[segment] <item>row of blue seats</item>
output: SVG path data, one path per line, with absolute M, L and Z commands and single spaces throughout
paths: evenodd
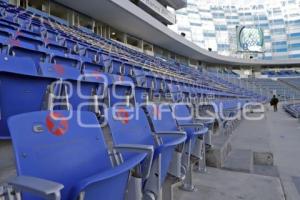
M 298 71 L 290 70 L 283 70 L 279 71 L 264 71 L 263 70 L 262 75 L 268 75 L 270 77 L 283 77 L 296 76 L 300 76 L 300 73 Z
M 68 38 L 64 33 L 63 38 L 62 40 L 61 38 L 62 43 L 66 43 L 64 45 L 60 46 L 62 44 L 57 44 L 57 40 L 58 36 L 57 34 L 52 35 L 50 34 L 49 39 L 47 35 L 49 34 L 46 34 L 46 38 L 44 38 L 44 41 L 52 40 L 54 44 L 48 44 L 48 47 L 52 48 L 52 52 L 58 51 L 62 51 L 58 53 L 61 53 L 66 51 L 69 52 L 73 52 L 74 47 L 78 47 L 78 45 L 80 43 L 79 40 L 72 38 L 73 39 Z M 97 55 L 97 51 L 95 55 L 95 53 L 94 49 L 87 49 L 83 48 L 85 53 L 83 54 L 87 54 L 91 57 L 89 58 L 92 59 L 94 58 L 93 62 L 97 62 L 97 60 L 101 60 L 94 57 Z M 40 59 L 38 56 L 36 60 L 38 63 Z M 88 44 L 81 44 L 80 46 L 85 46 Z M 74 59 L 73 61 L 75 62 L 74 56 L 70 56 Z M 18 35 L 21 31 L 17 31 Z M 32 35 L 30 39 L 34 39 Z M 63 33 L 60 30 L 59 34 Z M 53 33 L 55 33 L 55 31 L 50 32 Z M 86 52 L 90 52 L 91 53 L 86 53 Z M 70 62 L 73 64 L 75 63 Z M 47 30 L 46 33 L 48 33 Z M 116 70 L 119 71 L 121 70 Z M 29 27 L 31 27 L 30 25 Z M 32 44 L 32 41 L 31 42 Z M 31 53 L 32 55 L 32 52 Z
M 73 111 L 70 119 L 65 118 L 70 115 L 70 111 L 54 111 L 51 115 L 51 111 L 41 111 L 23 114 L 11 117 L 8 122 L 16 157 L 18 177 L 7 182 L 23 194 L 23 199 L 35 199 L 40 196 L 49 198 L 52 194 L 65 199 L 77 199 L 83 191 L 85 199 L 97 199 L 105 194 L 107 199 L 124 199 L 128 181 L 130 170 L 140 164 L 142 169 L 139 175 L 144 183 L 141 189 L 145 195 L 154 195 L 156 200 L 159 196 L 162 184 L 167 174 L 172 158 L 172 153 L 178 145 L 182 144 L 185 152 L 190 156 L 191 152 L 187 150 L 194 147 L 194 139 L 207 133 L 207 129 L 201 124 L 193 122 L 191 118 L 176 122 L 168 105 L 160 106 L 147 105 L 145 109 L 122 106 L 111 107 L 107 111 L 107 120 L 114 144 L 114 150 L 118 151 L 118 156 L 121 156 L 123 162 L 119 165 L 112 167 L 102 132 L 100 128 L 84 128 L 78 124 L 79 118 L 86 124 L 95 126 L 99 123 L 94 113 Z M 178 116 L 191 116 L 186 106 L 181 105 L 174 107 Z M 182 165 L 188 170 L 189 157 L 182 161 Z M 159 138 L 159 143 L 155 143 L 155 138 Z M 149 162 L 144 166 L 145 158 Z M 149 123 L 155 128 L 152 130 Z M 159 114 L 160 120 L 156 119 Z
M 132 73 L 136 72 L 138 77 L 142 74 L 147 77 L 148 81 L 145 83 L 153 84 L 153 79 L 166 79 L 162 75 L 161 77 L 154 75 L 150 70 L 139 72 L 137 71 L 139 70 L 141 71 L 141 67 L 133 66 L 127 63 L 123 63 L 119 60 L 117 58 L 115 59 L 106 54 L 99 54 L 95 50 L 94 54 L 88 54 L 93 56 L 94 58 L 99 55 L 99 59 L 86 61 L 87 59 L 82 59 L 81 57 L 70 54 L 66 54 L 62 51 L 51 49 L 44 48 L 42 52 L 41 47 L 37 53 L 36 49 L 37 47 L 32 48 L 25 44 L 21 45 L 18 42 L 18 46 L 10 45 L 10 51 L 14 56 L 27 57 L 31 56 L 35 61 L 37 66 L 41 60 L 45 60 L 46 56 L 50 57 L 49 61 L 53 63 L 60 64 L 68 65 L 72 67 L 78 68 L 78 66 L 83 66 L 80 68 L 90 67 L 94 67 L 98 71 L 103 71 L 115 74 L 130 76 L 135 75 Z M 85 60 L 81 62 L 80 60 Z M 136 70 L 133 68 L 138 68 Z M 32 52 L 34 48 L 35 50 Z
M 80 38 L 80 34 L 88 35 L 75 27 L 65 32 L 46 18 L 42 18 L 20 8 L 15 7 L 1 1 L 0 20 L 1 49 L 0 64 L 0 102 L 1 110 L 0 133 L 1 139 L 12 139 L 16 160 L 18 177 L 9 180 L 7 190 L 9 195 L 21 192 L 23 199 L 33 200 L 42 197 L 48 199 L 97 199 L 104 197 L 108 199 L 140 199 L 139 193 L 146 199 L 158 199 L 161 195 L 161 188 L 168 173 L 183 180 L 183 187 L 188 190 L 193 190 L 191 171 L 191 154 L 195 155 L 199 160 L 198 166 L 205 165 L 205 145 L 206 137 L 215 122 L 215 118 L 205 121 L 198 119 L 193 110 L 206 96 L 215 95 L 220 99 L 214 101 L 218 104 L 225 103 L 225 109 L 231 110 L 227 115 L 231 116 L 240 109 L 236 104 L 248 102 L 249 98 L 245 90 L 233 90 L 234 86 L 227 83 L 214 84 L 215 79 L 208 79 L 203 86 L 199 80 L 205 76 L 195 69 L 184 67 L 178 68 L 175 64 L 139 53 L 114 42 L 92 35 L 95 39 L 125 51 L 118 54 L 111 54 L 100 48 L 95 48 Z M 177 76 L 162 75 L 140 66 L 129 63 L 129 58 L 157 68 L 166 68 L 171 72 L 176 72 Z M 181 154 L 176 157 L 178 162 L 173 162 L 173 154 Z M 182 77 L 188 77 L 192 81 L 185 81 Z M 188 106 L 176 102 L 188 102 Z M 141 184 L 131 183 L 136 180 Z M 78 37 L 73 36 L 74 30 Z M 162 97 L 154 99 L 156 95 Z M 157 103 L 148 103 L 154 100 Z
M 300 104 L 288 104 L 283 106 L 286 112 L 288 113 L 295 118 L 300 118 Z
M 19 113 L 36 111 L 51 106 L 47 102 L 52 96 L 57 97 L 62 96 L 68 99 L 56 100 L 55 104 L 70 103 L 76 110 L 82 103 L 92 101 L 95 97 L 102 101 L 106 102 L 109 107 L 121 101 L 127 101 L 127 98 L 134 99 L 134 102 L 141 103 L 154 99 L 154 96 L 158 96 L 157 101 L 167 100 L 170 102 L 184 102 L 199 103 L 203 98 L 203 94 L 207 94 L 204 89 L 185 86 L 181 86 L 176 82 L 167 82 L 164 88 L 156 88 L 144 86 L 134 82 L 130 77 L 117 75 L 96 71 L 93 68 L 85 67 L 82 74 L 78 69 L 62 65 L 52 64 L 41 64 L 38 69 L 34 65 L 33 61 L 29 59 L 6 56 L 0 56 L 0 78 L 2 83 L 0 90 L 1 95 L 0 99 L 2 109 L 1 111 L 2 119 L 0 125 L 1 129 L 0 138 L 4 139 L 9 138 L 7 128 L 5 124 L 8 117 Z M 231 108 L 238 103 L 246 100 L 235 99 L 230 101 Z M 160 80 L 155 79 L 157 85 L 161 85 Z M 21 97 L 22 104 L 17 103 Z M 86 110 L 91 109 L 88 105 L 87 108 L 81 108 Z M 113 94 L 117 89 L 117 97 Z M 224 101 L 226 110 L 226 100 Z M 110 91 L 106 89 L 110 87 Z

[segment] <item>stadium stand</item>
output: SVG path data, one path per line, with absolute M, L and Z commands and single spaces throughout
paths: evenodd
M 290 114 L 292 116 L 296 118 L 300 118 L 300 104 L 287 104 L 283 106 L 286 112 Z
M 22 194 L 23 199 L 38 199 L 42 197 L 52 199 L 98 199 L 99 195 L 104 196 L 108 199 L 139 199 L 146 196 L 150 199 L 159 199 L 162 194 L 162 187 L 168 173 L 181 180 L 184 190 L 194 190 L 192 173 L 191 154 L 196 158 L 199 171 L 205 172 L 205 157 L 206 149 L 212 146 L 211 133 L 215 120 L 202 121 L 195 116 L 193 111 L 204 112 L 211 109 L 218 114 L 222 112 L 225 116 L 233 116 L 241 110 L 241 106 L 250 101 L 265 102 L 267 97 L 233 81 L 238 79 L 238 75 L 231 71 L 224 72 L 224 77 L 220 77 L 214 72 L 203 71 L 169 60 L 164 60 L 135 51 L 116 42 L 78 28 L 67 26 L 53 19 L 14 6 L 0 1 L 0 45 L 1 49 L 0 62 L 0 101 L 1 107 L 0 140 L 12 140 L 16 158 L 17 177 L 8 181 L 0 195 L 10 197 Z M 275 90 L 283 97 L 300 97 L 294 90 L 275 81 L 264 79 L 246 80 L 261 87 L 266 84 L 269 90 Z M 238 124 L 238 120 L 229 120 L 224 117 L 220 119 L 225 134 L 229 135 Z M 210 107 L 197 107 L 204 104 L 214 103 L 222 109 L 215 110 Z M 86 127 L 78 126 L 78 118 Z M 64 118 L 72 113 L 71 118 Z M 186 103 L 179 106 L 175 103 Z M 233 78 L 227 81 L 225 77 Z M 92 128 L 88 125 L 97 126 Z
M 300 90 L 300 78 L 287 78 L 283 79 L 280 79 L 278 80 L 286 84 L 299 90 Z
M 264 88 L 267 92 L 266 95 L 270 97 L 269 98 L 274 94 L 276 94 L 281 100 L 294 99 L 299 99 L 300 97 L 300 91 L 293 87 L 286 84 L 282 82 L 270 79 L 262 78 L 250 78 L 248 79 L 243 79 L 246 81 L 251 84 L 256 86 L 260 88 Z
M 271 78 L 274 77 L 299 77 L 300 75 L 300 73 L 298 71 L 292 70 L 282 70 L 278 71 L 264 71 L 263 70 L 262 75 L 266 75 Z

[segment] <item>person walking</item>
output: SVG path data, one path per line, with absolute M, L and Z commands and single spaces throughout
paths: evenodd
M 277 107 L 279 102 L 278 97 L 277 99 L 276 95 L 273 95 L 273 96 L 270 102 L 271 106 L 273 106 L 274 110 L 274 112 L 277 112 L 278 107 Z

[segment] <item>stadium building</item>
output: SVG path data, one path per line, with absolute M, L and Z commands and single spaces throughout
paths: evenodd
M 184 33 L 187 39 L 206 49 L 210 49 L 223 55 L 238 57 L 249 57 L 250 55 L 258 59 L 273 60 L 292 58 L 299 58 L 299 53 L 298 49 L 299 43 L 298 37 L 300 28 L 299 22 L 300 18 L 299 13 L 299 1 L 264 1 L 259 4 L 232 4 L 232 1 L 228 1 L 216 6 L 216 1 L 211 1 L 189 0 L 186 8 L 176 11 L 177 21 L 175 25 L 170 26 L 171 29 L 179 33 Z M 253 27 L 263 29 L 264 52 L 247 54 L 243 52 L 239 52 L 238 45 L 235 41 L 237 36 L 237 26 Z
M 258 0 L 248 5 L 246 0 L 226 2 L 178 0 L 0 0 L 0 200 L 35 200 L 39 199 L 60 200 L 181 200 L 185 199 L 222 200 L 300 200 L 299 126 L 300 108 L 300 79 L 299 2 L 295 0 L 262 2 Z

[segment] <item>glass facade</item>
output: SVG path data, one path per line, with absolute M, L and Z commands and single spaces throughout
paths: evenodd
M 242 0 L 232 1 L 194 0 L 188 0 L 187 8 L 181 9 L 177 11 L 177 24 L 168 27 L 176 32 L 180 34 L 185 33 L 187 39 L 205 49 L 217 52 L 222 55 L 246 58 L 253 58 L 270 60 L 271 59 L 277 59 L 300 58 L 300 0 L 279 0 L 253 1 L 252 5 Z M 243 26 L 251 28 L 259 28 L 263 30 L 264 36 L 264 51 L 260 53 L 237 52 L 237 35 L 236 26 Z

